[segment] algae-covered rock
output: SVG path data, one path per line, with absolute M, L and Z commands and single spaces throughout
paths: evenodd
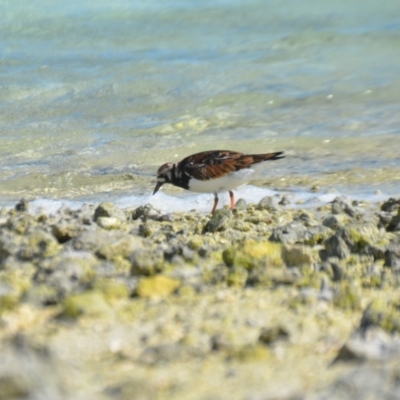
M 297 245 L 290 246 L 285 244 L 282 249 L 282 257 L 284 261 L 287 266 L 297 266 L 303 264 L 313 264 L 316 260 L 316 253 L 312 251 L 312 250 L 309 246 Z
M 151 225 L 146 221 L 146 222 L 140 225 L 138 229 L 138 234 L 143 237 L 146 238 L 148 238 L 152 236 L 154 232 Z
M 5 310 L 10 309 L 17 305 L 20 300 L 22 296 L 30 287 L 32 283 L 31 279 L 33 272 L 32 270 L 25 271 L 21 269 L 17 270 L 8 271 L 6 270 L 0 271 L 0 313 Z
M 22 242 L 22 236 L 18 235 L 5 229 L 0 229 L 0 261 L 5 260 L 8 256 L 16 254 L 19 250 Z
M 379 220 L 379 226 L 385 228 L 387 231 L 387 228 L 391 221 L 393 217 L 391 213 L 380 211 L 382 212 L 380 212 L 376 214 Z
M 204 268 L 202 272 L 202 283 L 204 284 L 217 285 L 223 284 L 225 287 L 228 272 L 228 268 L 224 265 L 217 265 L 216 267 L 212 268 Z
M 320 225 L 320 221 L 316 218 L 314 214 L 308 210 L 302 209 L 300 209 L 295 212 L 293 216 L 293 221 L 302 223 L 304 226 L 308 228 L 313 227 Z
M 126 222 L 126 217 L 124 212 L 118 207 L 112 203 L 106 202 L 101 204 L 96 208 L 93 219 L 98 225 L 104 229 L 108 230 L 117 229 L 121 226 L 122 223 Z
M 306 228 L 302 224 L 298 223 L 291 223 L 284 226 L 274 228 L 269 239 L 271 241 L 276 242 L 280 242 L 286 244 L 294 244 L 300 242 L 304 235 Z
M 129 276 L 130 274 L 131 268 L 131 264 L 129 260 L 125 258 L 121 257 L 117 257 L 113 259 L 113 260 L 100 265 L 101 268 L 96 267 L 96 274 L 100 275 L 109 276 L 115 274 L 117 274 L 125 276 Z M 102 268 L 104 265 L 105 269 Z
M 398 212 L 400 209 L 400 199 L 390 198 L 388 200 L 384 202 L 381 206 L 381 210 L 387 212 L 391 213 L 394 212 Z
M 182 245 L 180 247 L 180 255 L 184 260 L 186 262 L 193 262 L 196 258 L 196 253 L 191 249 L 188 246 Z
M 54 305 L 59 302 L 59 293 L 56 287 L 44 283 L 42 284 L 37 284 L 33 286 L 26 292 L 24 296 L 24 300 L 36 306 L 43 306 Z
M 29 201 L 24 198 L 23 198 L 15 205 L 14 209 L 18 212 L 27 212 L 29 208 Z
M 141 218 L 145 221 L 149 219 L 150 220 L 158 220 L 161 216 L 158 210 L 154 209 L 154 208 L 151 204 L 147 204 L 143 206 L 139 206 L 132 214 L 132 218 L 135 219 L 133 220 Z
M 180 281 L 175 279 L 170 278 L 162 275 L 157 275 L 150 277 L 141 279 L 136 289 L 136 293 L 139 297 L 150 298 L 156 298 L 165 297 L 169 295 L 175 291 L 180 285 Z
M 45 279 L 55 272 L 59 271 L 72 276 L 76 281 L 80 281 L 86 283 L 91 280 L 95 273 L 94 269 L 100 262 L 94 255 L 89 252 L 73 252 L 65 251 L 52 258 L 43 259 L 37 264 L 38 270 L 36 277 L 39 281 L 40 278 Z M 41 272 L 47 274 L 47 276 L 40 277 Z
M 351 217 L 355 217 L 356 213 L 355 209 L 352 205 L 350 200 L 344 197 L 337 197 L 333 200 L 331 210 L 332 214 L 339 214 L 344 213 L 350 216 Z
M 360 330 L 365 331 L 373 327 L 378 327 L 389 333 L 400 332 L 400 312 L 398 308 L 395 304 L 385 301 L 381 299 L 374 299 L 366 308 L 363 313 L 360 323 Z
M 242 232 L 251 232 L 252 230 L 252 225 L 249 223 L 245 222 L 241 220 L 235 220 L 237 221 L 233 221 L 231 226 L 234 230 Z
M 71 240 L 67 245 L 68 247 L 78 251 L 83 251 L 95 253 L 98 257 L 110 260 L 114 260 L 121 257 L 126 258 L 136 249 L 142 247 L 142 239 L 121 231 L 106 231 L 98 229 L 89 229 L 84 231 L 78 236 Z
M 313 306 L 318 302 L 318 292 L 316 289 L 307 287 L 301 289 L 298 295 L 294 296 L 289 300 L 287 304 L 290 309 L 297 309 L 301 307 L 308 306 L 306 307 Z
M 140 362 L 144 364 L 151 365 L 163 363 L 169 363 L 181 361 L 185 361 L 192 360 L 199 357 L 204 355 L 202 351 L 197 348 L 179 343 L 174 343 L 170 344 L 163 344 L 149 347 L 141 354 L 140 358 Z
M 210 339 L 210 347 L 212 351 L 218 351 L 228 349 L 232 347 L 232 342 L 228 339 L 226 334 L 223 334 L 219 332 L 219 333 L 212 335 Z
M 383 260 L 385 257 L 385 253 L 389 246 L 389 243 L 376 243 L 378 244 L 367 245 L 361 250 L 360 254 L 362 255 L 369 256 L 373 257 L 374 260 Z
M 352 368 L 341 374 L 330 384 L 321 390 L 318 389 L 317 393 L 309 398 L 316 400 L 328 399 L 331 400 L 361 400 L 368 399 L 391 400 L 397 399 L 397 395 L 400 391 L 400 383 L 397 378 L 399 369 L 399 362 L 384 363 L 380 362 L 374 362 L 359 365 L 353 362 Z M 348 361 L 346 361 L 346 367 L 349 366 Z
M 336 233 L 336 235 L 342 238 L 352 253 L 357 253 L 361 252 L 364 248 L 370 244 L 380 242 L 383 238 L 378 229 L 377 226 L 371 223 L 362 223 L 360 224 L 352 224 L 340 229 Z
M 385 275 L 382 270 L 382 266 L 377 264 L 373 264 L 366 268 L 366 272 L 364 276 L 363 275 L 362 283 L 363 287 L 368 288 L 382 288 L 382 285 L 384 281 L 383 277 L 385 276 Z
M 275 242 L 279 242 L 290 245 L 295 244 L 305 244 L 310 246 L 314 246 L 321 243 L 332 234 L 331 229 L 321 225 L 307 227 L 303 224 L 298 222 L 293 222 L 280 227 L 274 228 L 269 239 L 271 241 Z
M 394 270 L 400 270 L 400 237 L 397 237 L 391 241 L 389 246 L 387 250 L 386 250 L 384 254 L 385 262 L 385 266 L 389 267 Z
M 120 233 L 117 235 L 110 235 L 109 240 L 96 250 L 96 255 L 100 257 L 108 260 L 112 260 L 116 259 L 120 257 L 124 258 L 128 258 L 135 250 L 143 248 L 143 239 L 128 234 Z
M 400 232 L 400 215 L 395 215 L 397 216 L 392 217 L 388 224 L 386 228 L 388 232 Z
M 120 219 L 113 217 L 98 217 L 96 221 L 97 225 L 102 228 L 106 230 L 115 230 L 121 227 L 122 222 Z
M 350 222 L 350 218 L 346 215 L 342 214 L 338 214 L 336 215 L 331 215 L 325 218 L 322 223 L 323 225 L 332 229 L 332 230 L 336 230 L 341 227 Z
M 120 222 L 124 222 L 126 221 L 126 217 L 124 212 L 118 207 L 112 203 L 110 202 L 104 202 L 99 205 L 95 210 L 93 219 L 96 221 L 100 218 L 103 217 L 114 218 L 120 221 Z
M 339 236 L 335 234 L 328 239 L 324 242 L 324 246 L 326 251 L 326 256 L 329 257 L 333 257 L 341 259 L 345 259 L 349 257 L 350 253 L 350 251 L 344 240 Z
M 0 274 L 2 273 L 1 271 L 21 274 L 31 279 L 33 278 L 36 272 L 36 267 L 33 263 L 29 262 L 22 261 L 14 256 L 8 256 L 0 265 Z
M 307 228 L 304 233 L 303 237 L 301 238 L 300 243 L 302 243 L 306 245 L 311 246 L 321 245 L 324 241 L 326 239 L 331 235 L 331 229 L 321 225 L 315 225 L 317 226 L 312 226 Z
M 206 231 L 212 233 L 220 230 L 224 228 L 228 223 L 231 218 L 232 218 L 233 214 L 231 210 L 226 208 L 222 208 L 222 209 L 217 210 L 207 224 L 205 228 Z
M 131 400 L 135 399 L 139 400 L 152 400 L 157 398 L 157 389 L 154 384 L 153 384 L 147 380 L 143 380 L 137 379 L 132 377 L 128 380 L 112 385 L 108 387 L 104 390 L 105 394 L 111 399 L 126 400 Z
M 348 310 L 355 310 L 360 309 L 361 305 L 361 296 L 360 289 L 356 285 L 352 283 L 347 281 L 343 281 L 340 285 L 337 292 L 334 297 L 334 304 L 340 308 Z
M 62 255 L 52 258 L 42 260 L 38 265 L 38 270 L 35 279 L 36 283 L 45 283 L 56 289 L 60 300 L 68 294 L 78 291 L 86 287 L 88 283 L 90 283 L 95 274 L 95 266 L 98 262 L 94 256 L 89 253 L 71 253 L 73 254 Z
M 383 257 L 379 252 L 379 247 L 377 247 L 377 243 L 383 243 L 387 242 L 386 236 L 381 234 L 377 226 L 371 223 L 363 223 L 361 224 L 351 224 L 341 228 L 332 236 L 324 242 L 325 248 L 327 253 L 327 257 L 337 257 L 343 259 L 349 257 L 350 253 L 365 254 L 371 253 L 374 257 L 379 258 Z
M 115 279 L 105 278 L 99 278 L 94 281 L 92 286 L 94 290 L 102 293 L 109 302 L 111 302 L 122 299 L 128 298 L 130 294 L 130 291 L 127 285 L 123 281 L 119 281 Z
M 21 296 L 21 293 L 15 288 L 8 283 L 0 280 L 0 314 L 4 311 L 12 308 L 16 306 L 18 303 Z
M 257 209 L 262 210 L 266 210 L 270 212 L 274 212 L 279 211 L 281 207 L 278 203 L 278 201 L 276 197 L 272 196 L 264 196 L 259 202 L 257 206 Z
M 268 328 L 262 328 L 259 338 L 259 342 L 269 345 L 279 340 L 280 341 L 285 341 L 289 339 L 290 335 L 290 333 L 286 327 L 279 325 L 278 325 Z
M 284 194 L 279 202 L 279 205 L 284 206 L 288 205 L 292 203 L 292 201 L 289 196 L 285 195 Z
M 12 216 L 8 219 L 7 224 L 8 229 L 15 232 L 16 233 L 20 234 L 24 234 L 27 230 L 29 228 L 33 226 L 38 225 L 37 224 L 34 217 L 28 214 L 24 213 L 20 214 L 15 215 L 17 216 Z
M 13 257 L 9 257 L 3 264 L 3 269 L 0 273 L 0 312 L 6 309 L 10 309 L 17 305 L 23 298 L 26 292 L 29 291 L 33 284 L 33 278 L 36 270 L 32 264 L 19 262 Z
M 97 252 L 96 251 L 117 238 L 119 238 L 119 232 L 110 232 L 101 230 L 97 230 L 93 228 L 85 230 L 79 235 L 71 240 L 67 245 L 70 246 L 75 250 L 80 251 Z
M 200 250 L 204 244 L 203 238 L 199 235 L 194 234 L 196 235 L 191 236 L 188 242 L 188 247 L 193 250 L 196 251 Z
M 79 294 L 70 296 L 66 298 L 64 302 L 64 306 L 63 315 L 69 317 L 74 318 L 78 317 L 82 315 L 95 316 L 106 316 L 111 314 L 112 310 L 110 306 L 106 300 L 104 294 L 98 291 L 89 291 Z
M 247 205 L 246 201 L 242 198 L 240 198 L 236 201 L 235 205 L 235 209 L 238 210 L 246 210 Z
M 40 229 L 35 229 L 35 230 L 23 237 L 22 245 L 18 253 L 18 257 L 24 260 L 31 260 L 35 258 L 47 257 L 51 257 L 59 253 L 61 249 L 61 247 L 58 242 L 53 236 L 46 232 Z
M 84 229 L 84 228 L 81 224 L 77 223 L 65 222 L 60 222 L 58 223 L 52 227 L 52 232 L 53 234 L 57 239 L 59 243 L 64 243 L 68 241 L 73 238 L 77 237 Z
M 251 215 L 247 214 L 242 222 L 242 220 L 241 220 L 233 222 L 236 223 L 234 224 L 240 223 L 244 225 L 247 225 L 252 224 L 249 226 L 253 225 L 257 225 L 256 226 L 266 222 L 268 215 L 266 212 L 257 211 L 259 212 L 255 213 L 253 209 L 251 213 Z
M 267 241 L 259 242 L 251 240 L 246 240 L 236 245 L 232 246 L 223 251 L 222 255 L 224 263 L 229 267 L 235 266 L 238 267 L 242 267 L 248 270 L 261 266 L 274 267 L 283 265 L 282 254 L 282 247 L 280 244 Z
M 342 262 L 337 258 L 330 258 L 327 262 L 327 266 L 328 264 L 331 269 L 332 273 L 332 279 L 334 282 L 343 280 L 345 276 L 345 271 L 346 267 L 344 263 Z
M 246 283 L 248 276 L 248 272 L 245 268 L 241 267 L 231 267 L 233 268 L 229 268 L 229 269 L 226 279 L 228 286 L 243 287 L 247 284 Z
M 363 334 L 358 333 L 352 336 L 343 346 L 339 351 L 337 356 L 334 362 L 343 361 L 363 362 L 370 361 L 386 361 L 398 358 L 400 354 L 400 341 L 392 341 L 388 334 L 382 330 L 375 328 Z
M 153 275 L 157 273 L 162 271 L 164 264 L 164 255 L 162 251 L 157 249 L 137 249 L 130 255 L 129 259 L 131 263 L 131 273 L 134 275 L 147 275 L 145 276 Z

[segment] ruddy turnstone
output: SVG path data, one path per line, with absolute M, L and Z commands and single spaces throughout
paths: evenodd
M 278 152 L 262 154 L 244 154 L 239 152 L 223 150 L 216 150 L 214 151 L 206 151 L 194 154 L 187 157 L 177 163 L 167 163 L 162 165 L 157 172 L 157 183 L 153 195 L 158 191 L 163 184 L 169 183 L 175 186 L 195 192 L 204 193 L 214 193 L 214 204 L 211 213 L 215 212 L 219 200 L 218 193 L 225 191 L 229 191 L 231 208 L 234 208 L 234 194 L 231 190 L 248 182 L 255 177 L 261 164 L 265 161 L 271 161 L 280 159 L 285 157 L 282 152 Z

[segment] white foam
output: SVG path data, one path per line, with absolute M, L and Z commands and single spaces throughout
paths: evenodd
M 81 201 L 64 200 L 42 199 L 37 199 L 29 202 L 29 211 L 34 214 L 37 214 L 43 212 L 49 215 L 55 213 L 61 208 L 65 207 L 74 210 L 79 209 L 85 203 Z
M 189 211 L 195 209 L 204 212 L 210 212 L 214 202 L 214 195 L 209 193 L 205 194 L 196 194 L 186 191 L 178 196 L 170 196 L 160 191 L 155 195 L 143 196 L 141 200 L 143 204 L 150 204 L 154 207 L 164 212 L 183 211 Z M 258 202 L 263 197 L 277 195 L 277 192 L 271 190 L 250 186 L 246 186 L 235 191 L 235 199 L 243 198 L 247 202 Z M 218 208 L 230 204 L 229 194 L 227 192 L 219 194 L 219 201 Z M 133 198 L 123 198 L 116 202 L 119 206 L 124 206 L 130 202 Z
M 30 202 L 30 212 L 36 214 L 43 212 L 47 214 L 53 214 L 63 207 L 67 207 L 71 209 L 77 209 L 83 206 L 83 204 L 90 204 L 97 205 L 105 201 L 110 201 L 122 208 L 134 208 L 148 204 L 164 213 L 180 211 L 185 211 L 196 210 L 207 213 L 211 211 L 214 200 L 213 194 L 200 194 L 184 191 L 177 195 L 169 195 L 160 190 L 157 194 L 122 196 L 123 197 L 111 196 L 104 196 L 98 195 L 84 201 L 74 200 L 37 199 Z M 284 195 L 289 199 L 290 203 L 287 207 L 298 208 L 315 208 L 333 201 L 337 196 L 343 196 L 351 200 L 367 201 L 372 203 L 383 201 L 389 198 L 389 195 L 383 193 L 377 194 L 364 194 L 349 195 L 337 192 L 329 193 L 316 193 L 301 191 L 277 191 L 248 185 L 234 190 L 235 196 L 235 200 L 242 198 L 248 203 L 258 203 L 264 196 L 276 196 L 278 200 Z M 222 207 L 230 204 L 229 193 L 220 193 L 218 208 Z
M 351 200 L 367 201 L 372 203 L 386 200 L 390 197 L 384 193 L 376 194 L 367 194 L 349 195 L 337 192 L 327 193 L 317 193 L 301 191 L 277 191 L 248 185 L 234 191 L 235 195 L 235 201 L 242 197 L 248 203 L 258 203 L 264 196 L 276 196 L 278 200 L 284 195 L 289 198 L 290 203 L 288 207 L 301 208 L 314 208 L 332 202 L 337 196 L 343 196 Z M 176 196 L 168 195 L 160 191 L 156 195 L 140 196 L 129 196 L 118 199 L 114 202 L 122 208 L 137 207 L 141 205 L 150 204 L 155 208 L 163 212 L 189 211 L 194 209 L 203 212 L 210 212 L 213 205 L 214 199 L 213 194 L 197 194 L 185 191 Z M 229 196 L 228 192 L 219 194 L 219 199 L 218 208 L 222 207 L 230 204 Z

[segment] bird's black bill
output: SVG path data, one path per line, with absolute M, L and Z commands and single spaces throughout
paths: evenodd
M 159 190 L 163 183 L 159 182 L 158 181 L 153 192 L 153 195 L 157 193 L 158 189 Z

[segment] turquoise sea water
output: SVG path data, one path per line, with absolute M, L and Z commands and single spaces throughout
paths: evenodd
M 222 148 L 250 152 L 287 151 L 288 158 L 268 168 L 257 184 L 288 189 L 306 189 L 313 185 L 334 187 L 343 192 L 372 192 L 377 189 L 394 195 L 400 191 L 400 2 L 389 0 L 334 0 L 327 2 L 313 0 L 137 1 L 61 0 L 1 1 L 0 8 L 0 205 L 25 197 L 32 199 L 87 199 L 99 201 L 108 196 L 144 196 L 151 192 L 157 167 L 167 161 L 177 160 L 191 153 L 207 149 Z

